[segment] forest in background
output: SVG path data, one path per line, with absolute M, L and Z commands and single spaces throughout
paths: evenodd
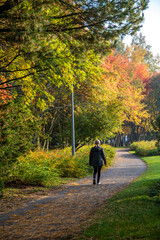
M 20 156 L 32 150 L 38 149 L 49 150 L 56 148 L 64 148 L 71 145 L 72 138 L 71 129 L 71 92 L 74 91 L 75 111 L 75 119 L 76 149 L 98 138 L 107 141 L 114 141 L 113 145 L 118 146 L 126 144 L 124 139 L 128 135 L 127 144 L 140 140 L 157 138 L 155 133 L 159 131 L 158 118 L 160 109 L 159 102 L 159 82 L 160 77 L 159 70 L 160 56 L 153 56 L 151 49 L 141 34 L 136 34 L 140 28 L 143 21 L 143 11 L 148 7 L 148 1 L 111 1 L 97 0 L 93 1 L 67 0 L 58 0 L 54 1 L 46 0 L 33 1 L 29 0 L 3 0 L 0 4 L 0 73 L 0 160 L 1 166 L 10 166 Z M 121 39 L 127 34 L 134 35 L 131 45 L 126 47 Z

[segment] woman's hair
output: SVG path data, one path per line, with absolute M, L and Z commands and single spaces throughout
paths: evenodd
M 100 144 L 100 140 L 96 139 L 98 140 L 95 140 L 95 145 L 99 145 Z

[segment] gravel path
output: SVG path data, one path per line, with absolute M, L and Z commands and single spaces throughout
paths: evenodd
M 113 165 L 102 173 L 101 180 L 102 185 L 92 185 L 92 177 L 85 178 L 80 180 L 63 186 L 62 188 L 53 190 L 53 194 L 37 201 L 28 203 L 27 207 L 18 209 L 14 211 L 0 215 L 0 239 L 21 239 L 26 240 L 33 239 L 37 240 L 50 239 L 57 239 L 66 238 L 73 233 L 78 231 L 81 224 L 85 222 L 89 215 L 94 214 L 94 210 L 101 206 L 105 201 L 125 187 L 146 170 L 146 166 L 145 163 L 135 156 L 130 154 L 126 149 L 119 149 L 116 153 L 116 157 Z

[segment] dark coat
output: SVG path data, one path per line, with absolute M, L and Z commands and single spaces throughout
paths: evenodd
M 94 167 L 103 166 L 103 162 L 104 162 L 106 166 L 106 159 L 103 148 L 99 146 L 95 146 L 94 148 L 93 146 L 90 152 L 89 159 L 89 164 Z

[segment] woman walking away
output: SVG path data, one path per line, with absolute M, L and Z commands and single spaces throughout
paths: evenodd
M 92 167 L 93 165 L 94 170 L 93 177 L 93 184 L 96 184 L 96 174 L 97 176 L 97 184 L 100 184 L 100 180 L 101 170 L 103 165 L 103 161 L 106 166 L 106 159 L 103 148 L 98 145 L 100 145 L 100 141 L 99 140 L 95 140 L 95 146 L 91 148 L 90 154 L 89 157 L 89 162 Z

